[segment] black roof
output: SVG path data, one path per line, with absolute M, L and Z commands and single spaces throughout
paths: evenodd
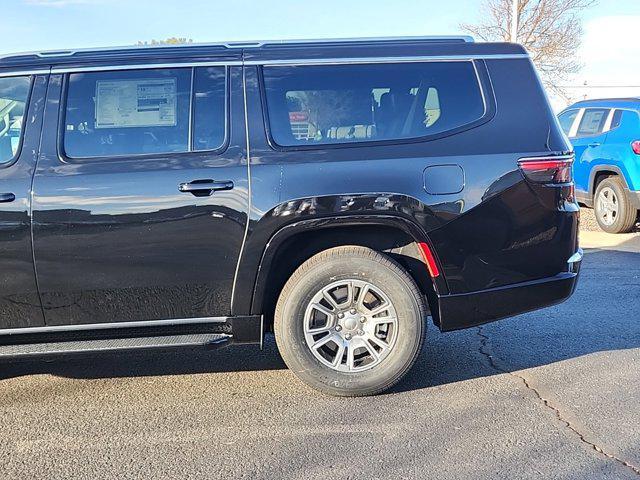
M 269 58 L 300 58 L 301 54 L 315 56 L 330 54 L 338 56 L 377 56 L 382 54 L 397 55 L 449 55 L 472 54 L 484 55 L 499 54 L 522 54 L 526 52 L 520 45 L 505 43 L 475 43 L 471 37 L 434 36 L 430 37 L 369 38 L 340 39 L 256 41 L 206 44 L 163 45 L 46 51 L 10 54 L 0 57 L 0 70 L 20 68 L 47 68 L 51 66 L 68 66 L 92 64 L 113 64 L 139 62 L 158 63 L 168 61 L 223 61 L 250 57 L 254 59 Z

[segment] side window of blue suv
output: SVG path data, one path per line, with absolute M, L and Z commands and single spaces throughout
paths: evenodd
M 564 133 L 569 136 L 571 129 L 576 118 L 580 110 L 576 109 L 574 110 L 570 110 L 566 111 L 559 115 L 558 119 L 561 127 Z
M 602 133 L 610 111 L 610 109 L 600 108 L 594 108 L 592 109 L 586 109 L 580 122 L 576 135 L 578 138 L 586 136 L 595 135 Z

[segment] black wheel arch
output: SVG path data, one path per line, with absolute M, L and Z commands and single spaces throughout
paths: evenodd
M 435 278 L 431 277 L 418 246 L 418 242 L 425 242 L 430 245 L 428 237 L 420 227 L 410 220 L 402 217 L 389 215 L 350 215 L 300 220 L 282 227 L 274 233 L 266 245 L 260 262 L 252 296 L 251 311 L 265 315 L 267 327 L 271 324 L 273 312 L 279 293 L 287 280 L 302 263 L 315 254 L 332 247 L 346 245 L 357 245 L 369 247 L 388 254 L 398 261 L 414 279 L 427 299 L 435 324 L 439 323 L 438 294 L 448 294 L 447 286 L 442 274 Z

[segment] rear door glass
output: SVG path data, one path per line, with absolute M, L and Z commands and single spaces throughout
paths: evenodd
M 277 145 L 285 146 L 350 143 L 422 137 L 449 131 L 472 123 L 485 115 L 485 106 L 479 81 L 473 63 L 467 62 L 442 62 L 309 66 L 269 66 L 262 68 L 271 136 Z
M 610 111 L 610 109 L 594 109 L 586 109 L 580 122 L 577 132 L 577 137 L 596 135 L 602 133 L 605 124 Z
M 208 67 L 94 72 L 70 74 L 68 81 L 64 133 L 64 153 L 71 158 L 111 157 L 179 153 L 219 149 L 224 145 L 226 129 L 226 67 Z

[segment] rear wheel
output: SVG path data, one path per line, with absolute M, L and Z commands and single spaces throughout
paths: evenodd
M 625 188 L 622 180 L 617 176 L 611 176 L 606 178 L 599 183 L 595 193 L 594 204 L 595 216 L 598 223 L 602 230 L 611 233 L 627 233 L 632 229 L 636 222 L 638 212 L 631 204 L 625 192 Z
M 307 384 L 325 393 L 344 396 L 357 396 L 375 394 L 389 388 L 402 378 L 414 363 L 420 351 L 424 336 L 426 312 L 423 297 L 413 279 L 391 258 L 366 247 L 347 246 L 329 249 L 314 256 L 297 269 L 283 289 L 276 307 L 274 328 L 278 347 L 288 367 Z

